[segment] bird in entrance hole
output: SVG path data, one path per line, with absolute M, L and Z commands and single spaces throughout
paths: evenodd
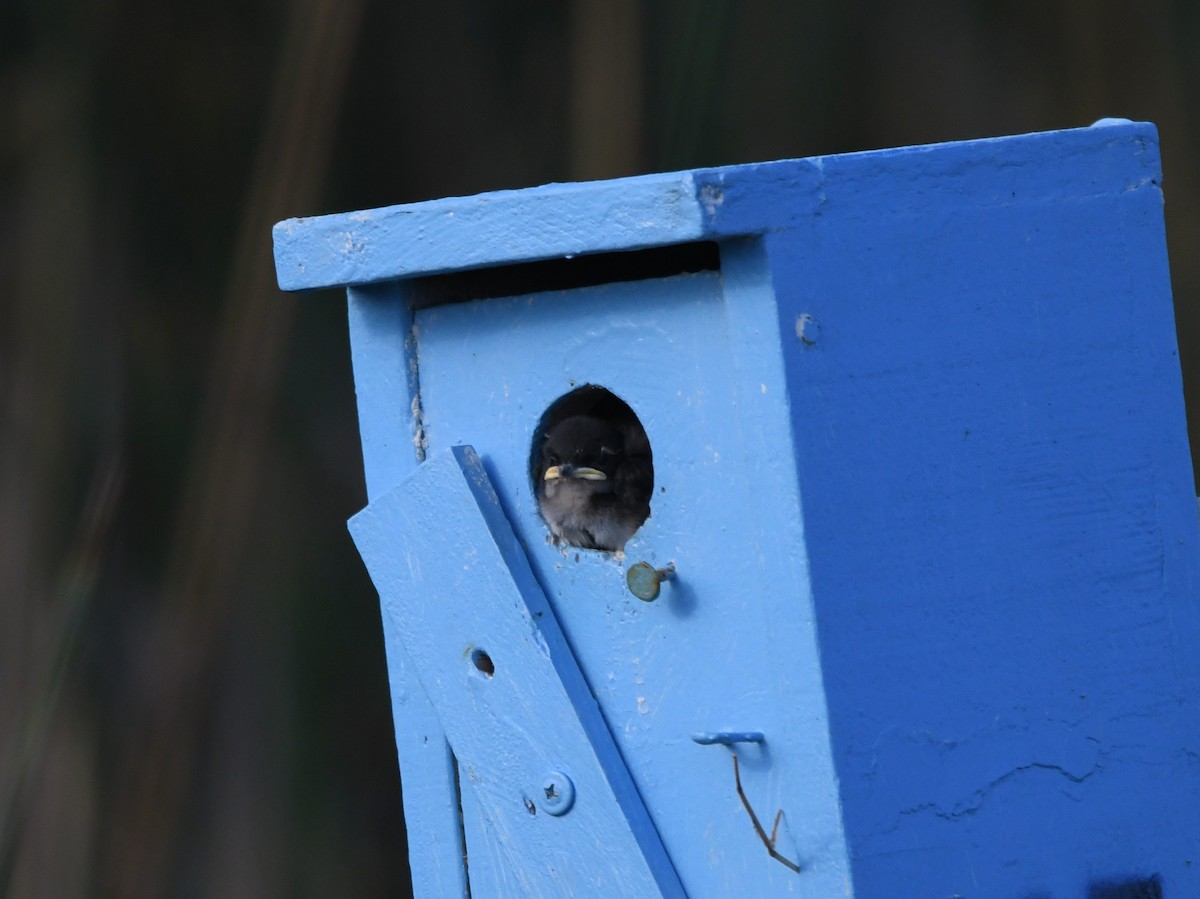
M 548 430 L 542 446 L 537 473 L 537 492 L 540 512 L 550 528 L 555 544 L 563 542 L 576 547 L 618 552 L 649 515 L 649 500 L 653 490 L 653 472 L 648 442 L 640 427 L 620 427 L 608 420 L 586 415 L 577 415 L 563 419 Z

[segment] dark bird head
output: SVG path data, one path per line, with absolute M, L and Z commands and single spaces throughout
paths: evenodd
M 624 453 L 624 441 L 620 432 L 603 420 L 587 416 L 573 416 L 558 423 L 546 435 L 542 453 L 541 478 L 543 482 L 567 479 L 587 482 L 589 493 L 611 492 L 614 488 L 612 476 L 621 463 Z
M 604 419 L 580 415 L 566 418 L 551 427 L 543 442 L 537 476 L 539 508 L 555 539 L 578 547 L 618 551 L 648 516 L 652 476 L 648 458 L 632 458 L 627 454 L 626 439 L 622 431 Z

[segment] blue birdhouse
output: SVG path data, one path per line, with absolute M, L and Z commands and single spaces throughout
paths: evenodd
M 1152 125 L 1107 119 L 1085 129 L 510 191 L 282 222 L 274 230 L 279 285 L 286 290 L 346 286 L 368 502 L 349 527 L 380 596 L 414 882 L 420 896 L 533 896 L 1086 897 L 1200 896 L 1200 549 L 1164 237 L 1157 133 Z

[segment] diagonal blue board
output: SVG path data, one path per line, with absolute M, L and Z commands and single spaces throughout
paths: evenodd
M 377 499 L 350 521 L 350 530 L 380 594 L 386 612 L 405 647 L 458 758 L 464 789 L 472 791 L 491 831 L 492 843 L 505 859 L 505 896 L 603 895 L 684 896 L 683 889 L 575 661 L 474 450 L 458 446 L 436 455 L 398 487 Z M 564 815 L 549 811 L 543 785 L 550 772 L 566 773 L 575 787 L 575 805 Z

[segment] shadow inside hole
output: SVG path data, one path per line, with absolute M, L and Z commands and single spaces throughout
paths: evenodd
M 547 513 L 542 504 L 544 477 L 547 469 L 561 460 L 546 456 L 547 438 L 554 435 L 557 427 L 570 419 L 587 418 L 600 420 L 619 436 L 620 447 L 605 447 L 606 451 L 616 449 L 617 455 L 611 457 L 611 468 L 603 458 L 584 458 L 584 464 L 598 468 L 608 468 L 604 492 L 610 492 L 599 505 L 606 503 L 619 510 L 622 520 L 628 524 L 626 538 L 643 525 L 650 514 L 650 502 L 654 487 L 652 449 L 644 427 L 631 407 L 612 392 L 601 386 L 588 384 L 571 391 L 553 402 L 542 416 L 534 432 L 530 450 L 529 469 L 534 495 L 539 498 L 539 508 L 548 525 Z M 568 538 L 563 542 L 585 549 L 617 550 L 624 546 L 598 546 Z
M 495 672 L 495 667 L 491 658 L 488 653 L 481 649 L 476 649 L 471 652 L 470 659 L 475 668 L 486 677 L 491 678 Z

